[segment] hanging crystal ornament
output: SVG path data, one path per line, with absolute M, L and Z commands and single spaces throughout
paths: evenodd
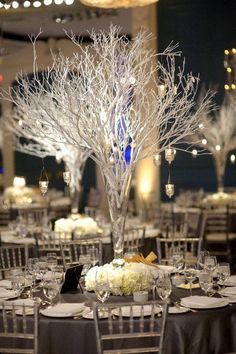
M 39 188 L 43 196 L 45 196 L 48 190 L 48 188 L 49 182 L 48 177 L 45 170 L 44 164 L 44 160 L 42 160 L 43 167 L 42 168 L 39 181 Z M 46 179 L 43 179 L 44 178 Z
M 64 171 L 63 174 L 63 179 L 66 184 L 69 185 L 71 180 L 71 175 L 70 171 Z
M 175 156 L 175 149 L 169 147 L 169 149 L 168 147 L 165 151 L 165 158 L 169 163 L 169 164 L 174 160 Z
M 169 183 L 165 185 L 166 194 L 170 199 L 174 194 L 174 184 Z
M 154 155 L 153 160 L 154 165 L 157 167 L 161 165 L 161 155 L 157 153 L 157 154 Z

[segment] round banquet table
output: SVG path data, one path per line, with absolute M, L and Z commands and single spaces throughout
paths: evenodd
M 223 308 L 202 310 L 180 314 L 168 315 L 164 343 L 164 350 L 163 354 L 224 354 L 236 351 L 236 303 Z M 61 318 L 51 318 L 40 315 L 39 342 L 39 354 L 96 354 L 96 342 L 94 324 L 94 320 L 83 319 Z M 75 292 L 61 295 L 61 301 L 66 302 L 81 302 L 85 301 L 85 297 L 81 294 Z M 189 296 L 189 290 L 178 289 L 174 287 L 172 294 L 172 300 L 182 297 Z M 129 301 L 132 297 L 112 297 L 108 301 Z M 194 290 L 194 294 L 202 294 L 201 290 Z M 157 321 L 161 320 L 158 317 Z

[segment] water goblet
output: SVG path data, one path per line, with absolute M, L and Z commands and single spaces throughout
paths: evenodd
M 210 256 L 209 251 L 207 251 L 203 250 L 205 251 L 200 251 L 198 258 L 198 262 L 199 268 L 202 268 L 203 270 L 205 262 L 205 258 Z
M 217 264 L 217 260 L 215 256 L 206 256 L 204 260 L 204 270 L 211 272 L 213 272 L 216 268 Z
M 47 264 L 49 269 L 53 272 L 54 272 L 54 270 L 58 263 L 57 258 L 57 254 L 55 252 L 51 252 L 46 254 L 47 260 Z
M 171 262 L 174 267 L 175 267 L 176 271 L 176 273 L 179 273 L 182 268 L 184 264 L 184 260 L 183 253 L 180 248 L 181 247 L 173 247 L 171 250 Z
M 156 283 L 155 283 L 153 291 L 154 297 L 155 299 L 155 292 L 156 292 L 163 302 L 166 302 L 172 291 L 172 285 L 170 277 L 170 274 L 166 273 L 160 273 L 156 279 Z
M 199 272 L 198 276 L 199 280 L 199 284 L 201 288 L 207 296 L 211 296 L 215 293 L 214 290 L 214 285 L 213 278 L 212 274 L 203 270 L 204 271 Z
M 54 276 L 50 276 L 52 277 L 45 277 L 43 280 L 43 292 L 47 299 L 48 297 L 49 301 L 49 307 L 52 307 L 53 305 L 53 299 L 58 295 L 59 291 L 58 283 Z
M 196 272 L 197 274 L 196 268 L 196 264 L 191 263 L 187 263 L 185 264 L 184 273 L 185 279 L 186 279 L 190 286 L 190 294 L 192 297 L 192 284 L 196 277 Z
M 103 303 L 109 298 L 110 294 L 110 286 L 109 282 L 108 273 L 105 271 L 104 270 L 100 271 L 98 270 L 95 275 L 95 293 L 98 300 Z
M 217 268 L 216 268 L 218 280 L 220 285 L 224 288 L 225 286 L 225 282 L 229 279 L 230 275 L 230 267 L 229 263 L 223 262 L 221 262 L 217 264 Z
M 20 269 L 14 269 L 12 270 L 11 271 L 11 275 L 10 275 L 12 290 L 15 292 L 16 296 L 20 296 L 24 288 L 25 282 L 24 274 L 22 270 Z

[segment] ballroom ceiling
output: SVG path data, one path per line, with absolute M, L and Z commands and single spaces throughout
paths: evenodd
M 77 0 L 71 5 L 58 5 L 42 6 L 39 8 L 29 8 L 7 9 L 0 9 L 0 56 L 11 54 L 19 49 L 23 46 L 25 41 L 29 41 L 29 35 L 37 35 L 42 29 L 41 39 L 56 38 L 61 38 L 66 36 L 65 31 L 72 32 L 77 35 L 88 36 L 88 30 L 94 29 L 98 30 L 101 28 L 108 28 L 111 22 L 122 27 L 123 33 L 130 34 L 131 15 L 131 11 L 127 9 L 111 10 L 96 9 L 87 7 L 80 4 Z

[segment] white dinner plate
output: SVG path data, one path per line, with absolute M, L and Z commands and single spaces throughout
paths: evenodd
M 168 307 L 168 313 L 171 314 L 180 314 L 185 313 L 190 311 L 190 309 L 186 307 L 181 307 L 172 306 Z
M 198 298 L 196 302 L 195 300 L 195 304 L 193 301 L 191 302 L 184 298 L 181 301 L 181 306 L 188 307 L 194 309 L 210 309 L 221 308 L 226 306 L 229 305 L 229 300 L 228 302 L 227 298 L 207 298 L 204 296 L 195 296 L 195 298 Z M 208 301 L 209 302 L 208 304 L 204 303 L 204 301 Z M 212 300 L 215 299 L 217 300 Z
M 230 279 L 228 279 L 223 283 L 225 284 L 221 284 L 221 282 L 219 282 L 219 285 L 222 285 L 232 287 L 236 287 L 236 276 L 234 275 L 233 275 L 228 278 Z
M 222 289 L 219 291 L 220 295 L 225 296 L 236 296 L 236 287 L 225 287 L 227 288 Z
M 142 306 L 140 305 L 136 305 L 132 307 L 133 309 L 133 317 L 141 317 L 141 312 Z M 143 316 L 151 316 L 152 306 L 150 305 L 144 305 L 143 308 Z M 123 306 L 121 309 L 122 313 L 122 317 L 130 317 L 130 306 Z M 116 308 L 112 310 L 112 314 L 116 316 L 120 316 L 120 312 L 118 308 Z M 155 306 L 154 309 L 154 313 L 157 314 L 161 312 L 162 312 L 162 310 L 160 306 Z

